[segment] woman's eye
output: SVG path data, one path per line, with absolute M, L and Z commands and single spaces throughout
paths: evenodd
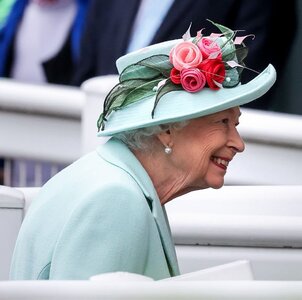
M 229 119 L 227 118 L 223 119 L 222 120 L 223 125 L 224 124 L 228 124 L 229 123 Z

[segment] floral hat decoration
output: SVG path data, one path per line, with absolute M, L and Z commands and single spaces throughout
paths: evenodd
M 103 113 L 99 117 L 97 124 L 99 136 L 110 135 L 123 131 L 197 117 L 223 110 L 231 107 L 247 103 L 263 95 L 274 84 L 276 77 L 276 71 L 271 64 L 260 74 L 247 84 L 240 84 L 240 77 L 243 69 L 250 69 L 245 66 L 244 60 L 248 53 L 244 40 L 249 37 L 254 38 L 254 35 L 237 36 L 238 31 L 234 31 L 222 25 L 209 21 L 218 28 L 220 32 L 204 36 L 200 30 L 194 38 L 190 36 L 190 27 L 180 40 L 173 40 L 153 45 L 125 55 L 117 60 L 117 67 L 119 71 L 119 82 L 109 93 L 104 101 Z

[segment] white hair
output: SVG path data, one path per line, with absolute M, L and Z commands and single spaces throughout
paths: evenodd
M 190 121 L 182 121 L 180 122 L 152 126 L 123 132 L 114 135 L 114 137 L 124 142 L 130 149 L 137 150 L 152 150 L 152 145 L 154 141 L 154 136 L 162 132 L 169 130 L 171 128 L 179 130 L 185 127 Z

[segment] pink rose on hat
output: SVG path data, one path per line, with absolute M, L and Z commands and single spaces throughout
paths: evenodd
M 196 92 L 200 90 L 205 86 L 206 82 L 206 78 L 204 74 L 197 68 L 190 68 L 188 69 L 183 69 L 181 72 L 181 84 L 184 89 L 189 92 Z
M 170 53 L 170 60 L 173 65 L 176 69 L 180 71 L 185 68 L 192 68 L 196 67 L 201 63 L 203 59 L 202 54 L 199 48 L 194 43 L 187 41 L 180 43 L 173 48 Z
M 213 59 L 218 58 L 222 58 L 222 52 L 220 46 L 216 43 L 214 38 L 208 37 L 202 37 L 198 43 L 197 44 L 197 45 L 201 52 L 203 56 L 203 59 L 209 58 Z

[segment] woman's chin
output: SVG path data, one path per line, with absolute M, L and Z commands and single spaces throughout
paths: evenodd
M 214 181 L 209 184 L 210 187 L 214 189 L 220 189 L 224 184 L 224 180 L 216 180 L 218 181 Z

